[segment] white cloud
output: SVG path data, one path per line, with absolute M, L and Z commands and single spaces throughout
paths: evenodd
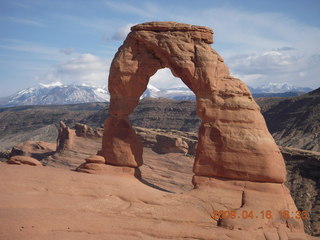
M 316 57 L 320 55 L 306 56 L 308 55 L 299 55 L 296 53 L 291 53 L 288 51 L 268 51 L 260 54 L 242 55 L 231 57 L 227 59 L 228 64 L 234 76 L 239 78 L 251 86 L 257 86 L 271 82 L 277 83 L 286 82 L 298 86 L 308 86 L 316 88 L 319 84 L 318 77 L 320 72 L 318 67 L 320 63 L 320 58 Z
M 46 88 L 54 87 L 59 86 L 63 86 L 63 84 L 61 82 L 57 81 L 58 82 L 47 83 L 49 84 L 39 83 L 39 84 L 41 87 Z
M 154 86 L 161 89 L 162 88 L 171 88 L 181 86 L 185 86 L 185 85 L 180 78 L 177 78 L 173 76 L 170 69 L 166 68 L 162 69 L 160 69 L 150 78 L 149 83 Z
M 238 73 L 253 74 L 275 74 L 279 73 L 297 71 L 296 67 L 300 62 L 304 58 L 293 55 L 287 54 L 277 51 L 268 51 L 260 54 L 234 56 L 234 57 L 229 58 L 229 67 L 234 71 Z
M 85 54 L 81 54 L 75 58 L 65 62 L 56 65 L 53 70 L 45 74 L 45 76 L 41 77 L 38 76 L 37 79 L 40 82 L 44 82 L 47 84 L 51 82 L 61 82 L 65 84 L 70 84 L 74 83 L 79 84 L 86 84 L 98 86 L 103 86 L 107 85 L 108 69 L 109 69 L 110 61 L 104 60 L 92 54 L 87 53 Z
M 121 27 L 118 29 L 117 30 L 113 36 L 113 39 L 116 40 L 121 40 L 123 41 L 131 30 L 131 27 L 136 24 L 134 24 L 130 23 L 126 25 Z
M 12 17 L 6 16 L 8 17 L 1 17 L 0 20 L 3 21 L 11 22 L 21 24 L 30 26 L 43 27 L 46 25 L 44 24 L 38 20 L 23 18 Z
M 211 27 L 214 31 L 215 42 L 212 47 L 218 50 L 234 74 L 243 80 L 254 84 L 272 82 L 288 82 L 295 85 L 305 84 L 310 87 L 319 87 L 319 82 L 320 68 L 315 66 L 319 63 L 316 56 L 320 56 L 320 28 L 303 23 L 285 14 L 270 12 L 254 12 L 225 5 L 227 7 L 211 7 L 195 9 L 191 11 L 182 5 L 170 8 L 159 5 L 151 5 L 141 2 L 134 5 L 123 3 L 108 1 L 107 5 L 120 12 L 138 16 L 148 21 L 159 20 L 167 20 L 187 23 Z M 173 81 L 169 80 L 159 84 L 163 87 L 165 83 L 169 84 Z M 305 74 L 298 74 L 301 72 Z

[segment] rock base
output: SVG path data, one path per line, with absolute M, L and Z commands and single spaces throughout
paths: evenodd
M 247 230 L 247 231 L 263 229 L 272 229 L 269 236 L 278 236 L 266 239 L 287 239 L 290 234 L 295 236 L 295 239 L 305 239 L 302 218 L 307 218 L 309 217 L 307 212 L 298 211 L 290 195 L 290 192 L 284 184 L 245 181 L 222 179 L 224 178 L 214 178 L 198 176 L 193 176 L 193 183 L 195 188 L 202 189 L 208 188 L 211 191 L 215 189 L 219 195 L 221 189 L 225 190 L 229 193 L 228 199 L 232 199 L 233 204 L 227 204 L 221 209 L 213 209 L 212 216 L 217 221 L 217 225 L 224 228 L 234 230 Z M 288 237 L 282 238 L 281 235 Z
M 115 166 L 106 164 L 94 163 L 86 163 L 88 162 L 81 164 L 76 170 L 76 171 L 85 173 L 94 174 L 105 174 L 122 175 L 133 176 L 137 178 L 141 178 L 141 173 L 139 169 L 137 168 L 119 166 Z

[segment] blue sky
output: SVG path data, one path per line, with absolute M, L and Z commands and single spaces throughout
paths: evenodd
M 174 21 L 211 27 L 214 31 L 215 41 L 212 47 L 220 53 L 231 70 L 232 75 L 239 78 L 251 86 L 257 86 L 271 82 L 280 83 L 285 82 L 295 85 L 316 88 L 320 86 L 320 0 L 272 0 L 266 1 L 250 0 L 206 0 L 202 1 L 176 0 L 139 1 L 93 0 L 0 0 L 0 97 L 9 95 L 21 89 L 58 81 L 66 84 L 75 83 L 82 83 L 99 86 L 107 85 L 108 70 L 113 57 L 132 25 L 149 21 Z M 152 78 L 151 83 L 160 88 L 182 86 L 182 81 L 173 78 L 170 71 L 161 70 Z

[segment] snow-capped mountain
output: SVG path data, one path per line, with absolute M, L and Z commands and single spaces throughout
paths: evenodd
M 0 99 L 0 106 L 4 107 L 23 105 L 49 105 L 70 104 L 94 102 L 105 102 L 110 101 L 110 96 L 106 87 L 102 88 L 95 87 L 83 84 L 81 85 L 65 85 L 59 82 L 55 82 L 48 84 L 39 84 L 39 87 L 35 88 L 30 88 L 22 90 L 15 94 L 9 97 Z M 296 87 L 290 84 L 269 83 L 256 88 L 249 87 L 254 97 L 265 97 L 294 96 L 292 94 L 311 91 L 313 89 L 300 87 Z M 146 97 L 157 98 L 166 98 L 178 100 L 195 100 L 195 95 L 188 87 L 180 87 L 164 89 L 159 89 L 148 83 L 148 87 L 141 97 L 141 99 Z
M 178 87 L 174 88 L 164 89 L 161 90 L 155 87 L 150 84 L 149 83 L 147 89 L 141 97 L 141 99 L 146 97 L 157 98 L 166 98 L 178 100 L 193 100 L 195 99 L 195 95 L 194 94 L 189 88 L 185 87 Z
M 172 88 L 166 89 L 161 92 L 162 97 L 178 100 L 195 100 L 195 96 L 193 92 L 187 87 L 175 87 L 177 88 Z
M 259 87 L 253 88 L 254 87 L 249 87 L 251 92 L 254 93 L 277 93 L 296 92 L 308 92 L 312 90 L 311 88 L 303 87 L 298 87 L 291 84 L 285 83 L 267 83 L 269 84 L 265 84 Z
M 85 85 L 65 85 L 61 83 L 57 82 L 56 83 L 46 84 L 42 84 L 37 88 L 30 88 L 22 90 L 15 94 L 9 97 L 5 105 L 6 106 L 29 105 L 44 105 L 67 104 L 83 103 L 92 102 L 104 102 L 109 101 L 109 95 L 107 90 L 103 88 L 99 88 Z
M 145 98 L 146 97 L 156 98 L 160 96 L 157 96 L 160 94 L 161 90 L 160 90 L 154 86 L 150 84 L 149 83 L 146 90 L 140 98 L 141 99 Z

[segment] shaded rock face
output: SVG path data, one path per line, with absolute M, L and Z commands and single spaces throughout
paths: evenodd
M 199 131 L 199 140 L 196 153 L 193 171 L 197 176 L 212 177 L 263 182 L 283 183 L 285 179 L 285 165 L 279 150 L 268 130 L 259 108 L 245 84 L 238 79 L 231 77 L 223 59 L 208 45 L 213 43 L 213 32 L 209 28 L 171 22 L 152 22 L 137 25 L 132 28 L 125 41 L 116 54 L 110 67 L 109 82 L 109 90 L 111 97 L 109 112 L 112 116 L 106 120 L 103 139 L 102 148 L 99 154 L 105 157 L 107 163 L 121 166 L 136 167 L 142 165 L 142 149 L 128 120 L 128 115 L 133 112 L 139 101 L 140 97 L 146 89 L 149 79 L 159 69 L 167 67 L 171 70 L 174 76 L 178 77 L 195 93 L 197 101 L 197 114 L 202 121 Z M 113 128 L 119 125 L 120 133 Z
M 264 116 L 268 125 L 269 129 L 277 143 L 282 146 L 300 148 L 313 151 L 320 151 L 320 139 L 319 135 L 320 131 L 320 89 L 318 89 L 302 96 L 283 99 L 276 104 L 271 108 L 264 112 Z
M 309 151 L 286 147 L 281 147 L 281 151 L 284 157 L 286 164 L 288 174 L 287 177 L 288 179 L 286 184 L 287 184 L 290 190 L 292 196 L 299 211 L 306 211 L 310 214 L 308 219 L 303 219 L 306 232 L 312 235 L 316 236 L 320 236 L 320 173 L 319 175 L 320 167 L 320 153 L 318 152 Z

